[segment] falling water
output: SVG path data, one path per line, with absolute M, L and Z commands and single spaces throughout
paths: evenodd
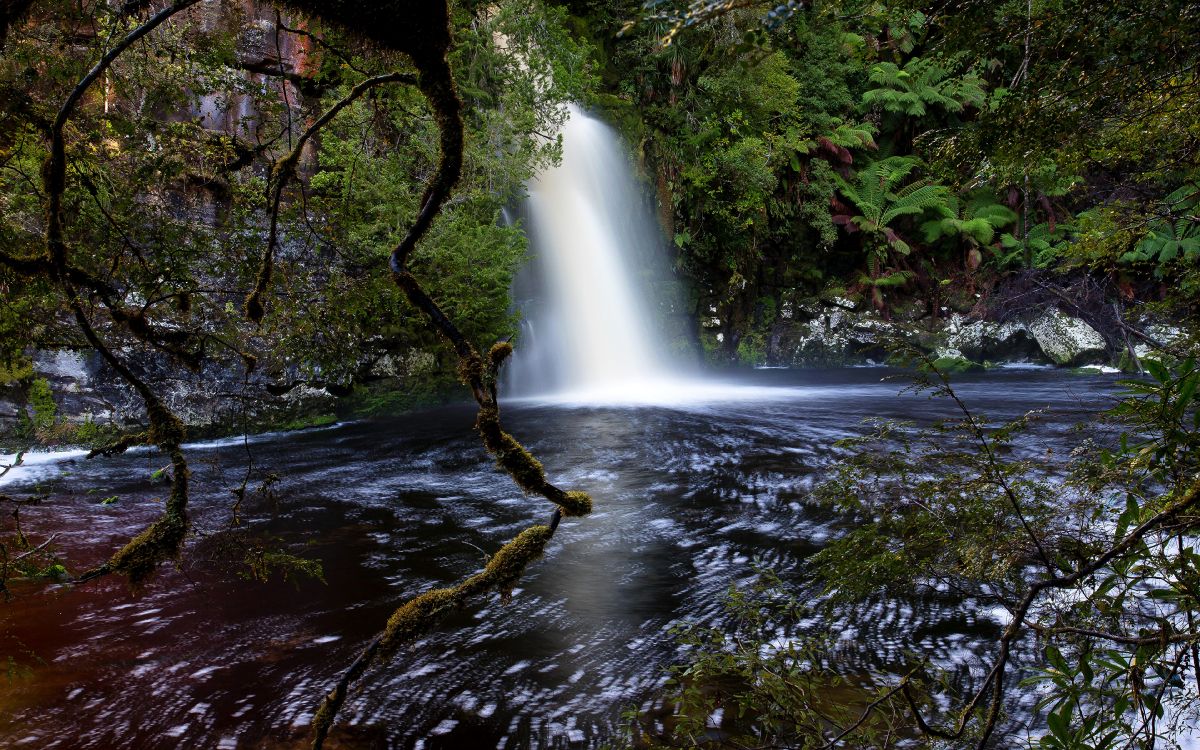
M 621 400 L 641 400 L 680 377 L 680 367 L 671 361 L 662 331 L 662 311 L 674 302 L 664 297 L 673 285 L 654 280 L 666 243 L 629 168 L 628 152 L 613 129 L 573 105 L 562 131 L 563 153 L 560 165 L 542 172 L 529 186 L 526 220 L 535 262 L 531 271 L 536 298 L 522 303 L 524 323 L 510 375 L 511 390 L 524 395 L 567 394 Z

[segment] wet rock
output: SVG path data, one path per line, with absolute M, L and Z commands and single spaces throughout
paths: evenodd
M 850 301 L 825 299 L 796 305 L 789 319 L 780 319 L 771 332 L 771 364 L 793 366 L 835 366 L 882 362 L 888 360 L 890 343 L 900 339 L 937 357 L 962 359 L 972 363 L 1001 363 L 1024 362 L 1076 366 L 1087 364 L 1110 364 L 1107 343 L 1102 335 L 1085 322 L 1055 309 L 1021 319 L 998 322 L 978 320 L 960 313 L 952 313 L 942 320 L 884 321 L 872 308 L 855 309 Z M 1139 348 L 1139 357 L 1151 350 L 1144 345 Z M 1162 331 L 1163 339 L 1169 338 L 1170 332 Z
M 965 357 L 976 361 L 1007 362 L 1037 361 L 1042 359 L 1043 353 L 1036 339 L 1023 322 L 1015 321 L 1000 323 L 976 320 L 972 322 L 960 314 L 954 314 L 946 321 L 945 336 L 946 346 L 957 350 Z
M 1056 364 L 1064 366 L 1107 361 L 1107 346 L 1103 336 L 1082 320 L 1068 316 L 1055 308 L 1047 312 L 1027 324 L 1026 328 L 1036 341 L 1046 358 Z
M 933 363 L 933 367 L 942 372 L 948 374 L 955 374 L 971 372 L 981 372 L 985 369 L 983 365 L 969 360 L 961 356 L 947 355 L 949 356 L 939 356 Z
M 1184 337 L 1183 331 L 1178 327 L 1160 324 L 1151 324 L 1144 327 L 1145 334 L 1159 343 L 1168 346 Z M 1134 352 L 1139 359 L 1155 356 L 1160 353 L 1159 349 L 1148 342 L 1143 341 L 1134 345 Z

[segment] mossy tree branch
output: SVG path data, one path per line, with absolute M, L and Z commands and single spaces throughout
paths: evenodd
M 87 315 L 76 282 L 80 275 L 71 269 L 68 247 L 64 237 L 63 196 L 66 190 L 66 166 L 65 127 L 85 93 L 124 51 L 176 14 L 195 4 L 199 0 L 176 0 L 131 31 L 103 56 L 74 87 L 60 108 L 50 130 L 50 153 L 43 168 L 43 186 L 46 198 L 46 221 L 45 240 L 49 276 L 59 284 L 86 340 L 125 381 L 131 385 L 143 400 L 149 421 L 148 440 L 170 457 L 173 466 L 172 487 L 163 515 L 102 565 L 80 576 L 78 582 L 88 581 L 111 572 L 124 573 L 135 586 L 145 580 L 163 561 L 177 556 L 190 527 L 187 511 L 189 469 L 181 447 L 185 437 L 184 425 L 148 384 L 136 375 L 100 338 Z M 148 333 L 135 324 L 136 317 L 121 316 L 111 307 L 115 321 L 122 322 L 136 335 Z
M 409 301 L 448 342 L 458 357 L 460 379 L 468 386 L 479 407 L 476 425 L 487 449 L 523 491 L 549 499 L 555 506 L 549 525 L 531 526 L 501 548 L 482 572 L 451 588 L 432 590 L 409 600 L 395 611 L 381 634 L 372 640 L 323 699 L 313 719 L 313 749 L 320 750 L 353 682 L 360 678 L 372 662 L 389 658 L 399 646 L 424 632 L 472 597 L 510 587 L 529 563 L 541 555 L 564 515 L 577 516 L 589 513 L 593 504 L 586 492 L 562 490 L 547 480 L 543 466 L 501 426 L 496 384 L 499 369 L 513 349 L 506 341 L 493 346 L 485 359 L 407 269 L 408 259 L 448 200 L 462 173 L 464 144 L 463 105 L 457 93 L 447 55 L 450 48 L 449 13 L 445 0 L 426 0 L 411 7 L 396 2 L 363 4 L 298 2 L 293 4 L 316 16 L 339 23 L 409 56 L 418 70 L 417 84 L 432 110 L 439 132 L 439 163 L 427 185 L 416 218 L 388 258 L 393 280 Z

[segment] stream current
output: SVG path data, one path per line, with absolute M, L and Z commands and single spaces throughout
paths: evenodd
M 448 585 L 481 568 L 486 556 L 522 529 L 550 517 L 546 503 L 525 497 L 488 459 L 472 427 L 475 409 L 464 405 L 324 429 L 190 445 L 193 518 L 201 532 L 224 524 L 251 455 L 257 484 L 266 472 L 279 475 L 274 501 L 247 500 L 246 525 L 296 553 L 322 561 L 326 581 L 251 583 L 214 561 L 224 553 L 201 538 L 191 543 L 180 568 L 167 565 L 138 595 L 113 576 L 81 587 L 14 585 L 15 599 L 0 606 L 0 654 L 9 656 L 8 680 L 0 680 L 0 746 L 17 748 L 306 747 L 308 721 L 317 702 L 400 602 L 431 587 Z M 830 371 L 757 370 L 732 399 L 696 399 L 671 406 L 594 406 L 529 400 L 505 404 L 504 423 L 546 466 L 552 481 L 593 494 L 594 514 L 564 521 L 543 559 L 531 566 L 508 604 L 490 596 L 456 615 L 369 676 L 365 688 L 352 692 L 334 734 L 335 747 L 593 747 L 610 735 L 624 708 L 649 705 L 677 651 L 667 628 L 678 620 L 721 621 L 721 597 L 731 583 L 750 580 L 756 559 L 787 576 L 835 531 L 829 518 L 805 505 L 806 494 L 837 455 L 833 441 L 863 431 L 862 419 L 882 417 L 927 422 L 954 415 L 947 402 L 908 392 L 878 368 Z M 101 561 L 159 514 L 165 489 L 150 478 L 165 462 L 159 454 L 144 451 L 103 459 L 34 456 L 3 480 L 3 492 L 46 491 L 48 500 L 21 513 L 24 530 L 36 544 L 50 533 L 73 573 Z M 1111 403 L 1113 378 L 1014 370 L 959 378 L 956 387 L 969 406 L 996 420 L 1047 406 L 1051 411 L 1018 444 L 1017 451 L 1067 450 L 1077 441 L 1072 426 Z M 934 599 L 884 601 L 841 637 L 866 645 L 883 663 L 916 640 L 945 664 L 969 670 L 979 659 L 976 644 L 997 632 L 995 615 L 967 603 Z

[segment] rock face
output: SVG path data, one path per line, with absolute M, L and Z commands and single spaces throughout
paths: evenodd
M 333 411 L 336 399 L 324 388 L 301 384 L 277 395 L 271 391 L 285 391 L 275 381 L 259 376 L 246 381 L 241 367 L 230 363 L 209 363 L 201 373 L 191 373 L 128 350 L 120 352 L 140 373 L 187 426 L 193 437 L 280 425 Z M 79 433 L 67 428 L 91 425 L 108 430 L 133 430 L 146 423 L 145 407 L 140 397 L 107 367 L 99 355 L 93 352 L 59 351 L 36 353 L 33 364 L 34 379 L 47 383 L 54 402 L 54 419 L 59 426 L 50 437 L 39 434 L 36 441 L 73 442 Z M 29 399 L 28 385 L 10 385 L 0 389 L 0 439 L 28 443 L 32 436 L 21 433 L 23 421 L 25 431 L 37 412 Z
M 970 321 L 957 313 L 946 322 L 946 348 L 959 351 L 959 356 L 978 362 L 1012 362 L 1039 361 L 1043 354 L 1038 342 L 1024 323 L 1015 321 L 1000 323 L 981 321 Z
M 937 357 L 961 359 L 977 363 L 1033 363 L 1066 366 L 1107 363 L 1112 359 L 1104 337 L 1085 322 L 1054 309 L 1001 323 L 971 319 L 957 312 L 933 325 L 930 320 L 884 321 L 871 309 L 857 309 L 848 299 L 834 299 L 799 305 L 793 310 L 787 310 L 771 331 L 771 364 L 778 366 L 834 366 L 883 363 L 888 357 L 888 343 L 898 338 Z
M 850 299 L 836 298 L 831 300 L 797 306 L 794 310 L 786 307 L 782 310 L 783 318 L 772 332 L 769 364 L 779 366 L 833 366 L 862 363 L 882 362 L 888 357 L 885 345 L 890 325 L 873 314 L 857 311 Z

